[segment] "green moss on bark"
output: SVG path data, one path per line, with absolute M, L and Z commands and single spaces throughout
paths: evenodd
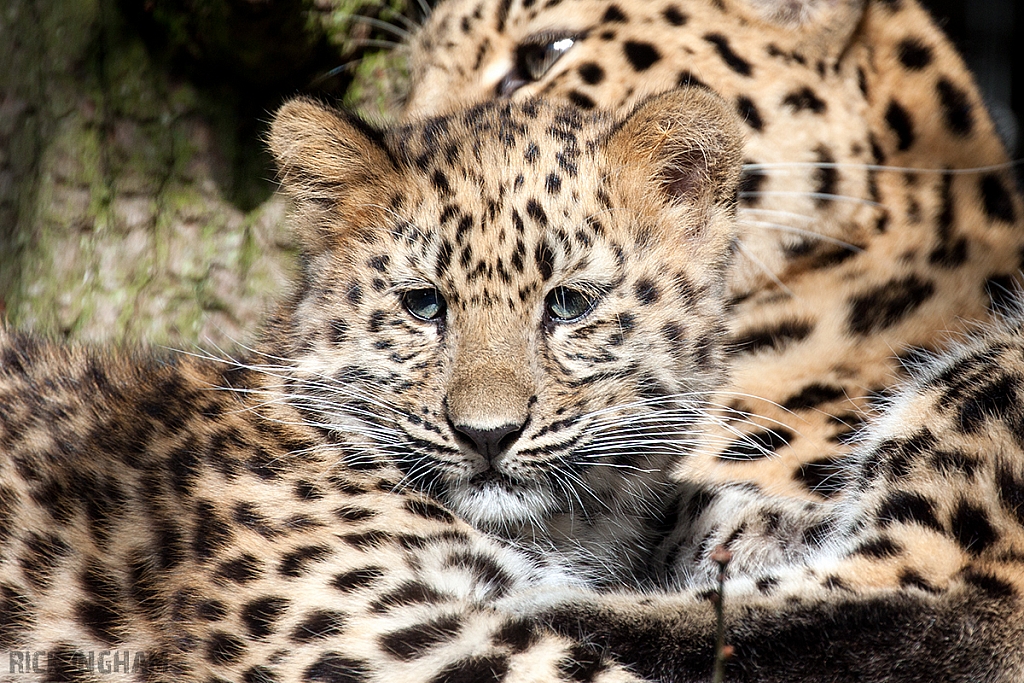
M 284 0 L 261 4 L 245 0 L 7 0 L 0 4 L 0 311 L 12 324 L 70 337 L 90 339 L 143 339 L 179 347 L 204 338 L 220 345 L 251 336 L 264 310 L 279 296 L 294 266 L 294 250 L 285 226 L 285 201 L 272 195 L 273 169 L 260 141 L 273 109 L 286 97 L 301 91 L 335 98 L 379 121 L 390 117 L 405 88 L 403 52 L 379 51 L 373 41 L 401 39 L 378 24 L 352 20 L 355 13 L 404 27 L 398 16 L 415 0 Z M 344 94 L 354 77 L 358 85 Z
M 231 174 L 233 152 L 210 120 L 232 120 L 231 101 L 219 112 L 213 99 L 157 63 L 112 0 L 10 0 L 0 18 L 0 153 L 0 291 L 10 323 L 62 335 L 93 339 L 141 338 L 180 346 L 205 335 L 217 343 L 250 336 L 262 310 L 280 291 L 294 256 L 286 233 L 281 199 L 269 199 L 247 212 L 225 199 L 220 181 Z M 256 182 L 265 184 L 268 173 L 265 166 Z M 250 234 L 259 225 L 259 240 Z

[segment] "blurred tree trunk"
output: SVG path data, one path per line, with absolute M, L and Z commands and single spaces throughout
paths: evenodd
M 295 253 L 285 225 L 286 202 L 273 194 L 273 170 L 261 143 L 262 128 L 282 98 L 301 90 L 340 97 L 352 76 L 333 77 L 331 69 L 349 59 L 328 27 L 341 26 L 331 2 L 296 0 L 5 0 L 0 5 L 0 307 L 12 325 L 83 339 L 140 339 L 187 348 L 193 340 L 224 344 L 250 337 L 263 311 L 283 292 L 295 267 Z

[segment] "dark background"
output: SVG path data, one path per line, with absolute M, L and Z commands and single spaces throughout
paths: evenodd
M 958 46 L 975 75 L 1002 136 L 1013 158 L 1018 160 L 1024 157 L 1024 65 L 1024 2 L 1016 0 L 922 0 L 940 25 Z M 1024 180 L 1024 169 L 1018 164 L 1017 171 L 1018 181 Z

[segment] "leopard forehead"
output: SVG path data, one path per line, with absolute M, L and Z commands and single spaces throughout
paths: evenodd
M 717 279 L 728 230 L 735 194 L 735 177 L 726 167 L 734 166 L 736 135 L 716 103 L 702 120 L 700 105 L 716 97 L 693 90 L 666 107 L 651 100 L 623 120 L 541 101 L 488 103 L 455 113 L 388 130 L 374 143 L 384 152 L 367 171 L 356 173 L 341 163 L 336 177 L 324 169 L 338 153 L 325 143 L 327 164 L 311 166 L 308 173 L 323 176 L 315 183 L 332 188 L 313 205 L 311 223 L 335 246 L 313 258 L 312 280 L 377 271 L 374 288 L 437 287 L 462 306 L 507 301 L 509 309 L 541 290 L 568 281 L 605 288 L 622 280 L 627 261 L 638 274 L 668 266 Z M 710 235 L 717 235 L 705 261 L 685 257 Z M 681 122 L 678 109 L 692 104 L 698 113 Z M 665 173 L 673 174 L 681 184 L 667 190 Z M 658 111 L 670 117 L 663 122 L 645 120 Z M 628 134 L 621 131 L 628 121 L 635 123 Z M 372 182 L 347 176 L 373 175 Z M 705 232 L 709 220 L 719 226 Z M 317 214 L 326 202 L 334 207 Z
M 610 125 L 603 117 L 583 115 L 573 110 L 528 104 L 523 107 L 480 107 L 459 115 L 399 129 L 389 136 L 389 145 L 402 152 L 403 162 L 416 172 L 404 176 L 408 181 L 388 198 L 396 220 L 388 249 L 398 277 L 422 278 L 444 285 L 444 291 L 478 303 L 490 303 L 500 289 L 523 300 L 531 287 L 551 277 L 553 272 L 584 268 L 596 261 L 608 266 L 605 230 L 623 233 L 621 216 L 610 210 L 615 185 L 597 148 Z M 617 248 L 630 250 L 633 245 L 627 234 L 617 234 Z

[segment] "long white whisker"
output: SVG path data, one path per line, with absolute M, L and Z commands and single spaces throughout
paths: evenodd
M 418 22 L 400 12 L 390 12 L 386 14 L 390 18 L 394 18 L 400 21 L 408 28 L 411 33 L 414 33 L 423 27 L 423 26 Z
M 742 220 L 742 224 L 766 228 L 808 237 L 824 242 L 831 243 L 858 253 L 865 250 L 861 247 L 845 241 L 812 231 L 776 223 L 762 221 Z
M 573 471 L 563 466 L 557 468 L 557 471 L 568 480 L 575 485 L 569 488 L 578 503 L 581 511 L 585 514 L 587 513 L 587 508 L 584 504 L 579 494 L 579 489 L 581 489 L 607 510 L 611 509 L 609 505 L 603 500 Z
M 945 169 L 914 167 L 905 167 L 871 164 L 863 164 L 847 162 L 783 162 L 755 163 L 743 164 L 743 170 L 748 171 L 772 170 L 789 168 L 800 169 L 810 168 L 861 169 L 878 171 L 909 172 L 924 174 L 951 175 L 972 174 L 1004 170 L 1009 170 L 1020 164 L 1024 163 L 1024 158 L 999 164 L 967 168 Z
M 366 39 L 360 38 L 358 39 L 353 39 L 351 45 L 358 47 L 375 47 L 395 50 L 408 49 L 408 47 L 406 43 L 381 39 Z
M 363 15 L 354 14 L 344 17 L 345 20 L 357 23 L 361 23 L 381 29 L 406 40 L 411 38 L 412 34 L 409 30 L 403 29 L 388 22 L 376 18 Z
M 774 209 L 754 207 L 740 207 L 739 212 L 741 221 L 745 220 L 742 214 L 750 213 L 753 214 L 765 214 L 782 218 L 790 218 L 796 220 L 801 220 L 810 223 L 815 223 L 819 220 L 819 216 L 805 214 L 778 209 Z
M 431 9 L 426 1 L 427 0 L 416 0 L 423 15 L 424 20 L 431 15 Z
M 309 84 L 311 87 L 319 85 L 331 78 L 355 68 L 365 60 L 365 57 L 355 58 L 318 75 L 311 80 Z
M 742 254 L 761 269 L 782 291 L 795 298 L 795 294 L 783 283 L 781 279 L 758 258 L 753 254 L 751 250 L 743 245 L 741 241 L 735 243 Z
M 750 197 L 767 197 L 778 196 L 803 197 L 843 202 L 857 203 L 870 206 L 879 207 L 883 207 L 883 204 L 867 199 L 852 196 L 829 193 L 776 190 L 764 190 L 760 191 L 749 191 L 737 193 L 743 198 Z

